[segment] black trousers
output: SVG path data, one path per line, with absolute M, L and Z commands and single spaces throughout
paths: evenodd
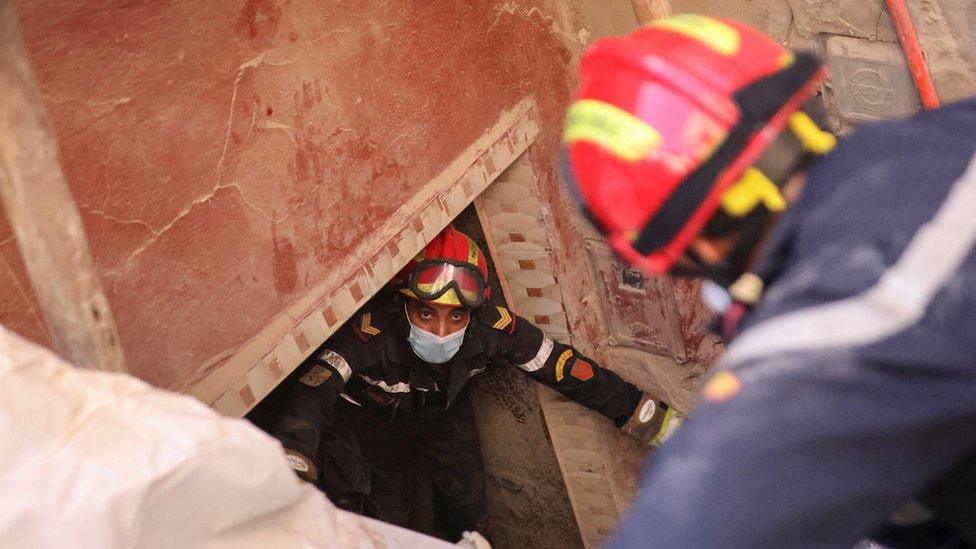
M 471 404 L 466 395 L 462 395 L 447 410 L 417 412 L 407 415 L 391 415 L 389 410 L 368 405 L 360 407 L 339 398 L 332 432 L 324 435 L 319 451 L 322 465 L 319 486 L 339 507 L 400 526 L 412 527 L 411 518 L 420 494 L 431 493 L 436 532 L 449 541 L 457 541 L 465 530 L 487 532 L 487 511 L 484 480 L 484 466 Z M 418 485 L 418 480 L 430 478 L 430 491 Z

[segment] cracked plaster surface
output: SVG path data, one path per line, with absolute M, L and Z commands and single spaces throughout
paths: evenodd
M 13 235 L 0 241 L 0 263 L 3 267 L 2 271 L 6 276 L 0 275 L 0 279 L 9 278 L 10 284 L 0 284 L 0 321 L 33 341 L 43 344 L 50 344 L 50 335 L 41 315 L 37 301 L 31 289 L 26 275 L 23 271 L 23 264 L 19 262 L 20 256 Z
M 214 367 L 347 257 L 360 239 L 395 214 L 417 188 L 439 172 L 506 109 L 526 95 L 539 96 L 542 120 L 557 126 L 571 88 L 566 76 L 571 58 L 560 37 L 569 27 L 566 11 L 552 2 L 498 1 L 477 6 L 464 3 L 419 3 L 406 11 L 400 3 L 320 2 L 315 0 L 219 2 L 161 10 L 151 5 L 126 6 L 112 1 L 90 10 L 79 4 L 18 0 L 18 9 L 40 86 L 62 149 L 62 163 L 83 218 L 95 259 L 109 295 L 126 354 L 138 374 L 162 386 L 179 386 L 202 367 Z M 557 131 L 546 138 L 551 147 L 558 143 Z M 470 37 L 492 35 L 488 44 Z

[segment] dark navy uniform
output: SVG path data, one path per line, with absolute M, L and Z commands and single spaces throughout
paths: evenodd
M 802 195 L 777 226 L 756 273 L 766 284 L 762 301 L 742 319 L 740 333 L 703 389 L 700 406 L 674 438 L 651 456 L 640 493 L 609 547 L 851 547 L 896 509 L 976 453 L 976 100 L 971 99 L 907 120 L 864 126 L 810 172 Z
M 618 426 L 626 424 L 643 396 L 639 389 L 616 374 L 601 367 L 571 347 L 552 340 L 538 328 L 504 308 L 487 305 L 475 311 L 465 333 L 463 343 L 456 355 L 445 365 L 431 365 L 419 359 L 408 343 L 409 326 L 401 299 L 384 293 L 367 306 L 321 348 L 284 384 L 272 431 L 287 449 L 312 460 L 321 486 L 338 505 L 396 524 L 406 525 L 412 500 L 406 456 L 418 456 L 431 464 L 435 500 L 443 504 L 438 515 L 453 518 L 453 535 L 459 536 L 462 530 L 483 530 L 486 516 L 482 462 L 477 433 L 465 389 L 469 380 L 494 365 L 509 364 L 575 401 L 610 418 Z

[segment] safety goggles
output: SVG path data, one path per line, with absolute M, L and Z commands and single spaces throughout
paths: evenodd
M 453 290 L 456 298 L 459 302 L 451 304 L 473 308 L 483 305 L 487 297 L 486 282 L 478 269 L 471 264 L 458 261 L 438 259 L 423 261 L 411 272 L 408 281 L 408 287 L 418 299 L 426 301 L 439 301 L 448 291 Z

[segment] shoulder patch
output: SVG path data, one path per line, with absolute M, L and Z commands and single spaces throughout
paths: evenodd
M 559 356 L 555 364 L 555 377 L 557 382 L 561 382 L 564 377 L 565 373 L 565 367 L 569 359 L 573 358 L 574 354 L 572 348 L 567 348 Z
M 492 307 L 488 306 L 483 308 L 479 315 L 481 322 L 487 326 L 510 334 L 514 333 L 516 326 L 518 317 L 507 308 L 499 306 Z
M 300 382 L 311 387 L 317 387 L 332 377 L 333 372 L 324 367 L 319 365 L 315 365 L 305 374 L 300 378 Z
M 366 312 L 357 317 L 352 324 L 353 329 L 362 341 L 366 341 L 373 337 L 382 333 L 383 329 L 377 325 L 372 312 Z
M 594 373 L 592 365 L 588 362 L 581 359 L 576 359 L 570 371 L 571 376 L 581 381 L 587 381 L 594 377 Z

